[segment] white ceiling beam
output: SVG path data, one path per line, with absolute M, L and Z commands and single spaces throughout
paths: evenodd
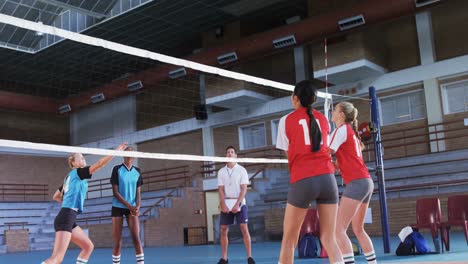
M 68 4 L 55 0 L 37 0 L 40 2 L 65 9 L 75 10 L 76 11 L 83 14 L 100 19 L 105 18 L 108 16 L 105 14 L 95 12 L 82 8 L 72 5 Z

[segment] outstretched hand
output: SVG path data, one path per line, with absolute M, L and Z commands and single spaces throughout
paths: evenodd
M 116 147 L 116 150 L 121 151 L 121 150 L 125 150 L 125 148 L 126 148 L 128 144 L 126 143 L 122 143 L 122 144 Z

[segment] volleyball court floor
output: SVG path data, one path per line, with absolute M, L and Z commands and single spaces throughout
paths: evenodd
M 439 254 L 408 256 L 405 257 L 397 256 L 394 253 L 399 241 L 396 236 L 391 238 L 391 247 L 393 253 L 387 254 L 383 253 L 382 239 L 379 237 L 372 237 L 378 257 L 378 263 L 394 264 L 398 263 L 425 264 L 435 263 L 440 264 L 468 264 L 468 247 L 464 235 L 460 232 L 454 232 L 451 237 L 451 251 Z M 216 264 L 219 259 L 220 253 L 220 245 L 203 245 L 201 246 L 152 247 L 145 247 L 145 264 Z M 252 243 L 254 257 L 257 264 L 277 264 L 278 257 L 280 246 L 279 242 Z M 51 250 L 22 253 L 13 253 L 0 255 L 0 263 L 5 264 L 38 264 L 45 259 L 51 254 Z M 242 244 L 231 244 L 229 247 L 229 264 L 242 264 L 246 263 L 245 251 Z M 88 263 L 91 264 L 99 264 L 112 263 L 111 253 L 111 249 L 107 248 L 99 248 L 95 250 Z M 132 248 L 125 248 L 122 252 L 121 264 L 131 264 L 136 263 L 134 251 Z M 67 253 L 63 264 L 75 264 L 76 258 L 79 252 L 77 249 L 70 249 Z M 328 259 L 300 259 L 296 258 L 295 263 L 325 264 L 328 263 Z M 356 263 L 366 263 L 364 255 L 356 256 Z M 430 239 L 426 233 L 424 235 L 426 239 Z

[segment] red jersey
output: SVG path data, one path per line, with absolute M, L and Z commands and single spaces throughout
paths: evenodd
M 312 148 L 310 134 L 310 120 L 305 107 L 301 107 L 280 119 L 278 127 L 278 133 L 276 147 L 285 151 L 287 151 L 290 171 L 290 182 L 291 184 L 305 178 L 327 174 L 334 174 L 334 169 L 329 152 L 328 143 L 328 137 L 330 130 L 328 121 L 323 114 L 315 110 L 312 113 L 318 124 L 322 133 L 322 140 L 319 152 L 312 152 Z
M 349 124 L 343 124 L 335 130 L 332 134 L 330 144 L 330 149 L 334 150 L 336 155 L 339 168 L 342 176 L 346 184 L 353 180 L 365 178 L 371 178 L 367 169 L 363 161 L 361 148 L 359 139 L 356 136 L 354 131 Z

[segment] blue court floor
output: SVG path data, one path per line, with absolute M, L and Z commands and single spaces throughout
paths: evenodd
M 217 263 L 220 255 L 220 249 L 219 245 L 206 245 L 202 246 L 189 246 L 145 248 L 145 264 L 204 264 Z M 451 251 L 440 254 L 402 257 L 397 257 L 394 253 L 399 241 L 397 237 L 391 237 L 392 254 L 383 254 L 382 238 L 377 237 L 373 238 L 378 258 L 378 263 L 458 263 L 468 263 L 468 246 L 462 233 L 458 232 L 452 234 L 451 241 Z M 252 245 L 254 257 L 258 264 L 276 264 L 280 247 L 280 242 L 266 242 L 264 243 L 255 243 Z M 0 264 L 38 264 L 50 255 L 52 251 L 38 251 L 35 252 L 0 255 Z M 246 263 L 245 251 L 242 244 L 231 244 L 229 247 L 229 263 L 236 264 Z M 99 264 L 112 263 L 111 253 L 111 249 L 96 249 L 88 262 L 90 264 Z M 133 249 L 127 248 L 122 250 L 122 264 L 131 264 L 136 263 Z M 65 260 L 62 264 L 74 264 L 79 251 L 75 249 L 68 251 Z M 296 259 L 296 263 L 328 263 L 328 259 Z M 367 263 L 362 255 L 356 257 L 356 263 Z M 424 234 L 425 238 L 429 240 L 428 234 Z

